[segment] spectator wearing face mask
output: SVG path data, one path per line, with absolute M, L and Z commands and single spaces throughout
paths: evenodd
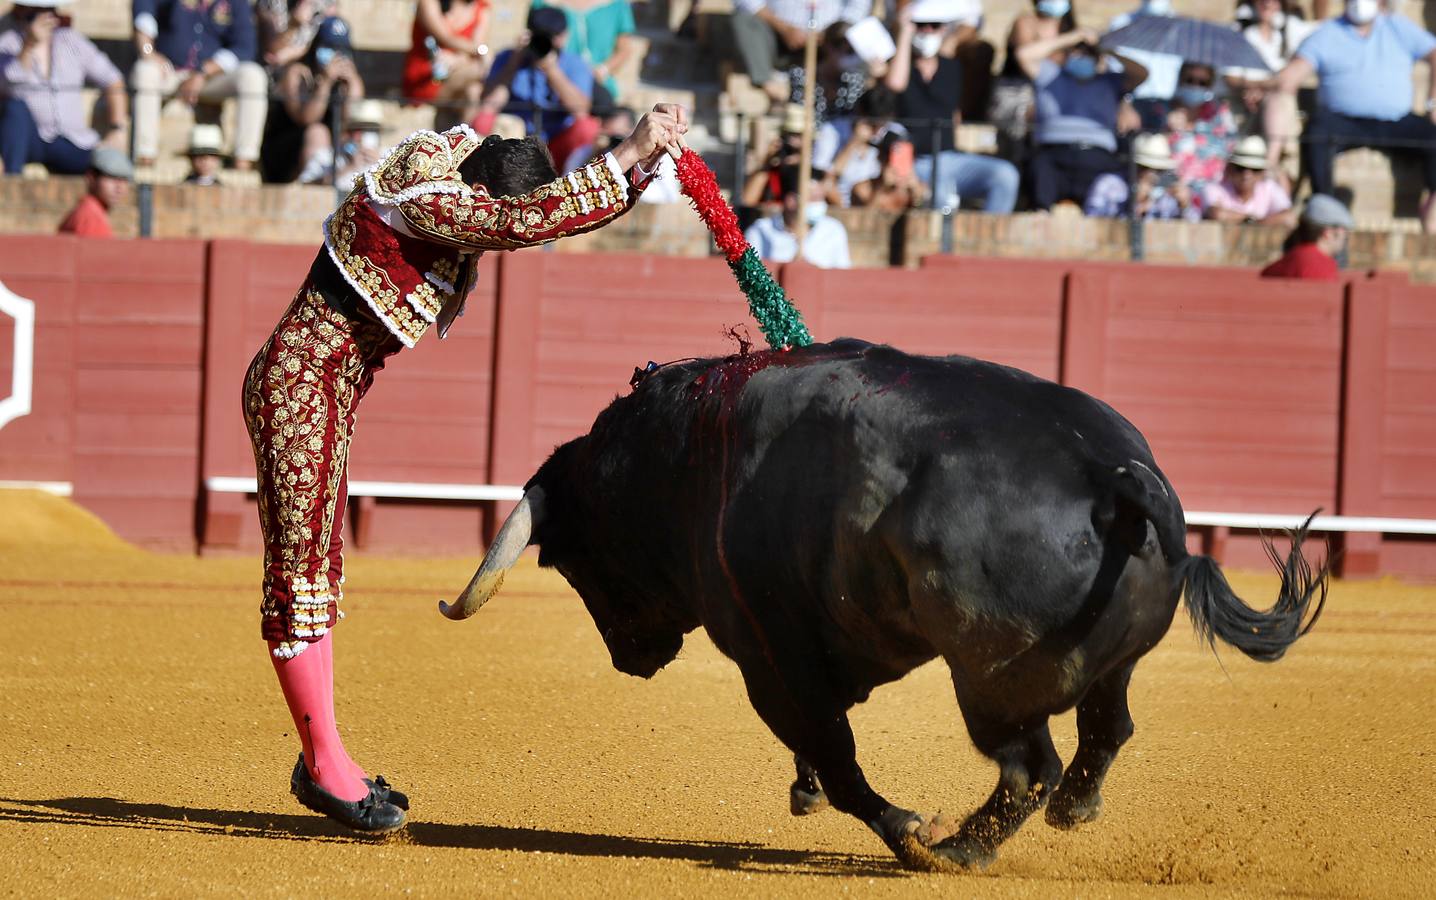
M 799 220 L 799 197 L 796 185 L 788 184 L 783 193 L 781 211 L 759 219 L 745 231 L 745 238 L 762 260 L 781 263 L 793 261 L 798 255 L 797 225 Z M 802 260 L 820 268 L 852 268 L 847 234 L 843 224 L 826 214 L 826 202 L 812 201 L 805 212 L 807 219 L 807 233 L 802 245 Z
M 1267 70 L 1236 70 L 1224 73 L 1241 100 L 1247 114 L 1255 116 L 1273 153 L 1277 171 L 1295 174 L 1299 150 L 1300 125 L 1295 97 L 1271 91 L 1273 73 L 1280 72 L 1295 54 L 1298 47 L 1317 28 L 1319 23 L 1306 21 L 1294 0 L 1256 0 L 1246 8 L 1251 11 L 1252 21 L 1241 28 L 1243 35 L 1266 63 Z
M 1035 145 L 1029 167 L 1030 194 L 1033 207 L 1042 211 L 1063 200 L 1083 203 L 1094 180 L 1103 173 L 1123 173 L 1125 166 L 1117 152 L 1117 120 L 1124 96 L 1145 78 L 1145 68 L 1130 58 L 1117 56 L 1124 69 L 1120 74 L 1105 70 L 1096 48 L 1098 37 L 1091 29 L 1081 28 L 1048 41 L 1032 42 L 1018 55 L 1037 88 L 1034 135 Z M 1066 51 L 1066 59 L 1060 67 L 1049 58 L 1057 51 Z
M 1423 208 L 1423 228 L 1429 232 L 1436 230 L 1436 96 L 1436 36 L 1402 17 L 1383 12 L 1381 0 L 1347 0 L 1344 16 L 1324 22 L 1299 48 L 1295 56 L 1276 77 L 1276 89 L 1291 97 L 1313 72 L 1319 79 L 1317 103 L 1302 137 L 1303 155 L 1314 193 L 1334 194 L 1334 159 L 1339 152 L 1368 145 L 1387 153 L 1408 153 L 1421 158 L 1427 195 Z M 1413 113 L 1413 68 L 1419 59 L 1428 62 L 1429 96 L 1421 113 Z M 1267 131 L 1275 131 L 1280 123 L 1268 118 Z
M 272 183 L 308 182 L 318 179 L 320 170 L 333 160 L 331 127 L 336 120 L 342 120 L 346 105 L 363 97 L 366 88 L 354 63 L 347 22 L 332 16 L 321 24 L 306 55 L 281 69 L 267 118 L 261 153 L 261 174 L 264 181 Z
M 1020 13 L 1013 23 L 1009 32 L 1004 63 L 994 86 L 988 112 L 988 121 L 997 129 L 998 155 L 1022 168 L 1026 161 L 1035 93 L 1031 78 L 1017 59 L 1021 48 L 1034 41 L 1051 40 L 1074 29 L 1076 25 L 1070 0 L 1035 0 L 1033 11 Z
M 981 200 L 984 212 L 1007 213 L 1014 209 L 1021 176 L 1011 162 L 991 156 L 959 152 L 956 148 L 955 130 L 961 119 L 962 65 L 954 58 L 940 55 L 944 40 L 957 12 L 954 5 L 937 0 L 918 0 L 902 10 L 896 51 L 883 84 L 898 97 L 898 118 L 911 136 L 916 153 L 915 171 L 939 204 L 950 207 Z
M 1125 177 L 1114 173 L 1101 174 L 1093 183 L 1084 206 L 1084 211 L 1087 216 L 1113 218 L 1131 215 L 1148 220 L 1200 220 L 1201 214 L 1190 189 L 1181 183 L 1175 172 L 1176 165 L 1166 138 L 1159 134 L 1145 134 L 1135 137 L 1132 146 L 1132 154 L 1136 169 L 1136 178 L 1130 188 Z
M 1167 105 L 1166 122 L 1176 176 L 1182 184 L 1200 196 L 1208 184 L 1221 179 L 1226 161 L 1236 140 L 1236 124 L 1228 101 L 1216 94 L 1217 84 L 1214 70 L 1210 66 L 1187 62 L 1182 68 L 1177 89 L 1171 102 Z

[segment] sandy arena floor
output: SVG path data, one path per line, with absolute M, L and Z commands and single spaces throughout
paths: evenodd
M 1436 695 L 1436 588 L 1387 583 L 1338 583 L 1320 626 L 1281 663 L 1263 667 L 1227 650 L 1220 663 L 1193 639 L 1185 614 L 1136 672 L 1131 699 L 1138 730 L 1108 778 L 1104 819 L 1075 833 L 1056 832 L 1035 816 L 986 873 L 964 877 L 907 874 L 860 823 L 832 811 L 797 820 L 787 815 L 790 758 L 748 707 L 736 668 L 696 635 L 676 662 L 649 683 L 615 673 L 582 605 L 559 577 L 525 562 L 477 618 L 456 625 L 434 610 L 467 581 L 477 560 L 350 559 L 348 619 L 336 633 L 340 723 L 354 756 L 412 794 L 409 828 L 383 843 L 360 840 L 298 806 L 286 789 L 298 744 L 257 633 L 257 560 L 155 556 L 129 548 L 68 502 L 13 491 L 0 495 L 0 617 L 8 646 L 0 665 L 0 893 L 19 896 L 748 896 L 944 896 L 982 897 L 1275 896 L 1431 897 L 1436 877 L 1433 699 Z M 933 664 L 880 691 L 853 715 L 862 764 L 876 788 L 901 806 L 966 814 L 988 793 L 996 773 L 965 738 L 944 668 Z M 1260 607 L 1275 598 L 1275 578 L 1237 572 L 1235 587 Z M 1069 758 L 1075 745 L 1070 714 L 1053 723 L 1060 754 Z

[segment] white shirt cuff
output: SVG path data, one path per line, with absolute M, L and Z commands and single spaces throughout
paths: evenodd
M 239 60 L 236 54 L 232 51 L 226 48 L 221 48 L 212 56 L 212 60 L 226 73 L 231 73 L 236 69 L 239 64 Z
M 146 12 L 135 15 L 134 22 L 134 29 L 152 39 L 156 38 L 158 34 L 158 28 L 157 21 L 154 15 Z
M 612 152 L 609 152 L 604 154 L 604 160 L 614 178 L 619 185 L 625 197 L 632 186 L 631 186 L 626 174 L 624 173 Z

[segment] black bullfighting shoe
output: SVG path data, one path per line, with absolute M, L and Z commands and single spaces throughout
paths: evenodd
M 388 783 L 383 775 L 379 775 L 372 779 L 364 779 L 365 783 L 370 787 L 378 800 L 392 804 L 407 812 L 409 808 L 409 800 L 406 794 L 401 792 Z
M 313 811 L 327 816 L 353 829 L 374 834 L 385 834 L 402 828 L 407 818 L 404 810 L 392 803 L 378 798 L 375 785 L 370 785 L 369 795 L 357 801 L 344 801 L 333 795 L 317 784 L 309 773 L 301 752 L 291 778 L 291 791 L 301 804 Z

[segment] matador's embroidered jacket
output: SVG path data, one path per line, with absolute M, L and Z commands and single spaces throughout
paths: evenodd
M 441 133 L 420 130 L 393 149 L 363 176 L 325 225 L 325 247 L 344 278 L 402 344 L 410 348 L 436 321 L 441 339 L 456 316 L 462 315 L 464 300 L 474 284 L 478 258 L 484 250 L 529 247 L 599 227 L 630 209 L 647 179 L 636 168 L 630 180 L 610 154 L 525 195 L 497 198 L 464 183 L 458 167 L 479 145 L 480 138 L 465 124 Z

